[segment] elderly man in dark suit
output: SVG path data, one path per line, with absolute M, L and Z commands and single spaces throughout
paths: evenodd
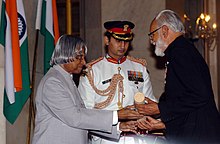
M 165 56 L 167 61 L 166 64 L 165 91 L 161 96 L 158 104 L 153 104 L 155 110 L 159 108 L 162 122 L 154 119 L 148 116 L 139 121 L 139 127 L 151 130 L 165 128 L 168 143 L 178 143 L 197 144 L 206 143 L 204 144 L 213 143 L 220 143 L 220 137 L 219 133 L 220 127 L 220 116 L 215 104 L 213 90 L 212 91 L 211 79 L 209 69 L 205 61 L 193 44 L 184 37 L 184 27 L 179 16 L 174 12 L 170 10 L 163 10 L 154 18 L 151 24 L 149 36 L 152 44 L 155 45 L 155 54 L 158 56 Z M 147 105 L 138 105 L 136 106 L 140 113 L 147 114 L 149 109 Z M 150 107 L 153 107 L 151 103 Z

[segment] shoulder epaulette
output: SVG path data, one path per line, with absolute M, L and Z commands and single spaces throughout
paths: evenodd
M 98 58 L 95 60 L 90 61 L 92 62 L 87 63 L 87 66 L 91 66 L 90 67 L 103 59 L 104 57 L 103 56 Z
M 136 58 L 131 56 L 127 56 L 127 60 L 128 59 L 135 62 L 139 63 L 146 67 L 147 65 L 147 63 L 145 59 L 141 58 Z
M 83 69 L 82 74 L 81 72 L 81 76 L 83 76 L 87 75 L 88 71 L 89 68 L 91 70 L 92 65 L 93 65 L 98 62 L 102 60 L 104 57 L 100 57 L 95 60 L 92 60 L 92 61 L 86 64 L 86 69 Z

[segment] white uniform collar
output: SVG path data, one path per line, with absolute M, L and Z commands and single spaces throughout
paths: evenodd
M 123 58 L 117 59 L 116 59 L 112 57 L 108 54 L 106 54 L 105 59 L 106 57 L 107 61 L 112 63 L 119 64 L 123 63 L 126 59 L 126 56 L 121 57 Z

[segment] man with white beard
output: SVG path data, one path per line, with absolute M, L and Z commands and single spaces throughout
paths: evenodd
M 157 129 L 166 129 L 166 134 L 165 134 L 169 144 L 196 144 L 194 143 L 205 144 L 211 143 L 215 144 L 220 143 L 219 131 L 220 127 L 220 115 L 215 104 L 209 69 L 204 59 L 194 45 L 184 37 L 184 26 L 179 16 L 174 12 L 170 10 L 163 10 L 154 18 L 151 24 L 149 36 L 152 44 L 155 45 L 155 54 L 158 56 L 165 56 L 167 61 L 166 66 L 165 89 L 159 100 L 158 104 L 151 105 L 151 107 L 158 107 L 161 115 L 161 121 L 155 119 L 151 117 L 147 116 L 138 121 L 138 127 L 142 129 L 148 129 L 149 131 Z M 138 112 L 143 114 L 148 109 L 146 105 L 136 105 Z
M 155 45 L 155 53 L 158 57 L 159 56 L 163 57 L 165 55 L 163 51 L 162 50 L 163 47 L 167 47 L 167 46 L 162 40 L 160 35 L 158 39 L 158 40 Z

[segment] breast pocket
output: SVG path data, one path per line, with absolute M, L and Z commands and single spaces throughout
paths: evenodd
M 129 87 L 136 91 L 138 91 L 142 92 L 143 88 L 143 82 L 135 81 L 129 81 L 127 82 L 129 86 Z
M 127 93 L 136 93 L 138 90 L 138 84 L 135 84 L 134 81 L 126 81 L 124 85 L 124 88 Z

